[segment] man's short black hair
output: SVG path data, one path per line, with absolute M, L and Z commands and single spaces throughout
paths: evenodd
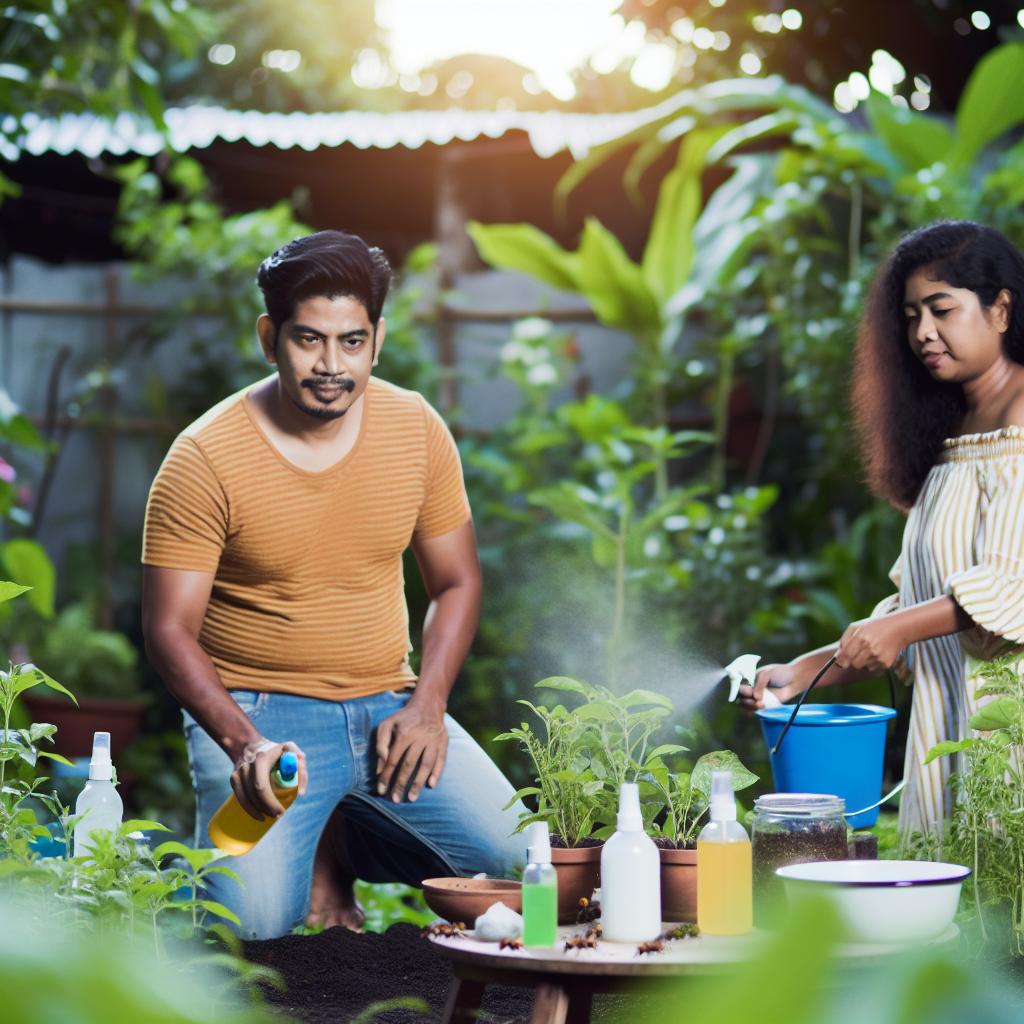
M 294 316 L 295 306 L 312 296 L 351 297 L 364 304 L 371 324 L 376 328 L 391 281 L 391 267 L 382 249 L 368 246 L 361 237 L 336 230 L 327 230 L 296 238 L 278 249 L 261 263 L 257 276 L 257 282 L 263 294 L 267 313 L 277 329 Z

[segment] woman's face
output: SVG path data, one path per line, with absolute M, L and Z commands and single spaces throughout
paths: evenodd
M 905 288 L 904 303 L 908 339 L 914 353 L 936 380 L 961 383 L 975 379 L 1005 357 L 1002 342 L 1009 320 L 1009 293 L 1003 289 L 989 310 L 983 308 L 977 294 L 972 290 L 955 287 L 937 277 L 933 268 L 923 266 L 908 276 Z

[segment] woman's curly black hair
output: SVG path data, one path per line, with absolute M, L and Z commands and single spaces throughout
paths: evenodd
M 957 435 L 967 407 L 961 385 L 936 381 L 911 350 L 904 308 L 905 288 L 908 277 L 919 268 L 929 267 L 935 279 L 976 293 L 984 310 L 990 308 L 1003 288 L 1010 293 L 1009 327 L 1002 340 L 1006 356 L 1024 365 L 1024 257 L 1008 239 L 995 229 L 969 221 L 939 221 L 904 235 L 877 272 L 869 292 L 859 327 L 854 357 L 852 395 L 854 416 L 869 487 L 876 493 L 904 510 L 913 504 L 928 473 L 941 453 L 943 439 Z

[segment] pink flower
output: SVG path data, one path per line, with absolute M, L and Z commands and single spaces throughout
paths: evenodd
M 13 483 L 16 477 L 16 471 L 13 466 L 8 463 L 0 456 L 0 481 L 8 483 Z

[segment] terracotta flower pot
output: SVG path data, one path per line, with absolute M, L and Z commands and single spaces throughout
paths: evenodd
M 556 869 L 558 881 L 558 919 L 560 924 L 568 924 L 575 923 L 579 908 L 579 900 L 583 897 L 590 898 L 594 889 L 600 887 L 600 859 L 603 846 L 569 848 L 552 848 L 552 863 Z
M 142 700 L 108 699 L 81 697 L 77 706 L 66 697 L 39 696 L 29 693 L 21 697 L 34 722 L 57 725 L 54 750 L 68 758 L 82 757 L 91 754 L 94 731 L 108 731 L 111 735 L 111 752 L 115 763 L 129 743 L 139 734 L 147 702 Z
M 662 915 L 663 920 L 667 922 L 695 922 L 697 911 L 697 850 L 660 849 L 660 868 Z

